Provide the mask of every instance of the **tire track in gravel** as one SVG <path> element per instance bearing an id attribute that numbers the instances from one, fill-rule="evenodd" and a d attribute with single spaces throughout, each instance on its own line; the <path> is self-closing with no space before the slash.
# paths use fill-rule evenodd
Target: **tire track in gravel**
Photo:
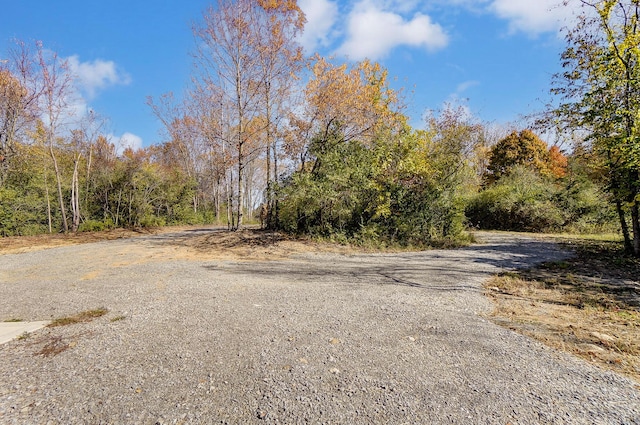
<path id="1" fill-rule="evenodd" d="M 483 317 L 492 307 L 482 293 L 482 281 L 498 271 L 565 257 L 552 243 L 516 235 L 485 233 L 478 235 L 485 243 L 463 249 L 407 253 L 351 255 L 306 252 L 278 261 L 238 261 L 231 256 L 197 255 L 183 247 L 205 231 L 137 238 L 0 256 L 0 319 L 18 317 L 28 320 L 45 320 L 99 307 L 110 309 L 107 315 L 93 322 L 41 330 L 29 338 L 0 346 L 0 423 L 131 423 L 150 424 L 189 423 L 269 424 L 312 423 L 464 423 L 485 424 L 584 423 L 619 424 L 640 423 L 640 394 L 632 381 L 597 368 L 496 325 Z M 58 355 L 39 355 L 52 344 Z"/>

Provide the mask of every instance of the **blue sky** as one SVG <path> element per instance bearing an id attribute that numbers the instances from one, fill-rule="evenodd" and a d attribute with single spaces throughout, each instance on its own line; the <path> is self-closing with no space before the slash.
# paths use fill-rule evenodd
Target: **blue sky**
<path id="1" fill-rule="evenodd" d="M 463 103 L 473 115 L 484 121 L 499 124 L 514 123 L 520 116 L 540 109 L 547 98 L 551 75 L 559 70 L 559 55 L 565 45 L 558 30 L 571 20 L 572 8 L 558 7 L 558 0 L 298 0 L 309 22 L 301 41 L 307 51 L 336 56 L 341 60 L 359 60 L 367 57 L 381 62 L 397 80 L 394 85 L 406 88 L 413 123 L 418 124 L 425 110 L 439 108 L 447 102 Z M 109 118 L 108 131 L 116 144 L 122 137 L 135 146 L 145 146 L 162 141 L 161 126 L 145 103 L 147 96 L 157 96 L 169 91 L 181 93 L 189 82 L 192 63 L 189 53 L 195 48 L 190 26 L 201 18 L 202 12 L 211 2 L 203 0 L 105 0 L 30 0 L 4 3 L 0 17 L 0 59 L 4 58 L 12 39 L 41 40 L 45 46 L 67 59 L 78 78 L 77 86 L 84 105 Z"/>

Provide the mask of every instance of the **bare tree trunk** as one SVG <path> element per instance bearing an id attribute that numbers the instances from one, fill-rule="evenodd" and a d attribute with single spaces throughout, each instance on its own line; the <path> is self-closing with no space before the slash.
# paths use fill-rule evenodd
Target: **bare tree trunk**
<path id="1" fill-rule="evenodd" d="M 61 213 L 63 230 L 66 234 L 69 230 L 68 223 L 66 213 L 66 211 L 62 189 L 61 176 L 57 160 L 52 144 L 53 143 L 50 139 L 49 149 L 50 155 L 54 166 L 54 170 L 56 179 L 59 205 Z M 52 138 L 54 136 L 49 136 Z"/>
<path id="2" fill-rule="evenodd" d="M 245 134 L 244 111 L 242 103 L 242 94 L 241 67 L 238 65 L 236 76 L 236 103 L 238 114 L 239 125 L 238 134 L 238 151 L 237 188 L 237 224 L 234 228 L 234 230 L 239 230 L 242 225 L 243 213 L 243 189 L 244 165 L 244 140 Z"/>
<path id="3" fill-rule="evenodd" d="M 232 181 L 233 177 L 232 173 L 227 173 L 226 178 L 226 186 L 227 208 L 227 222 L 228 230 L 233 230 L 234 226 L 233 207 L 233 201 L 232 192 L 233 190 L 232 185 Z"/>
<path id="4" fill-rule="evenodd" d="M 78 231 L 80 222 L 79 187 L 78 169 L 80 157 L 78 153 L 74 158 L 74 167 L 71 185 L 71 200 L 72 220 L 72 224 L 71 229 L 74 233 Z"/>
<path id="5" fill-rule="evenodd" d="M 219 224 L 220 222 L 221 200 L 222 182 L 219 176 L 220 175 L 216 176 L 216 180 L 214 192 L 214 196 L 215 220 L 216 224 Z"/>
<path id="6" fill-rule="evenodd" d="M 275 193 L 272 193 L 273 201 L 273 214 L 272 212 L 273 227 L 277 229 L 280 226 L 279 221 L 279 202 L 278 198 Z M 275 186 L 277 187 L 279 183 L 278 178 L 278 161 L 276 141 L 274 140 L 272 151 L 273 152 L 274 174 L 274 179 L 273 181 Z"/>
<path id="7" fill-rule="evenodd" d="M 239 151 L 238 158 L 238 166 L 237 185 L 238 183 L 237 192 L 237 206 L 236 204 L 237 212 L 237 221 L 234 230 L 238 230 L 241 228 L 243 219 L 243 212 L 244 192 L 243 188 L 244 180 L 244 169 L 243 171 L 244 163 L 244 159 L 240 149 Z"/>
<path id="8" fill-rule="evenodd" d="M 48 226 L 49 232 L 51 235 L 52 231 L 52 224 L 51 209 L 51 205 L 49 192 L 48 185 L 48 174 L 45 170 L 44 177 L 45 193 L 47 205 L 47 212 Z"/>
<path id="9" fill-rule="evenodd" d="M 89 152 L 87 160 L 86 181 L 85 190 L 84 205 L 85 211 L 88 211 L 88 198 L 90 190 L 90 173 L 92 162 L 92 155 L 93 147 L 89 145 Z"/>

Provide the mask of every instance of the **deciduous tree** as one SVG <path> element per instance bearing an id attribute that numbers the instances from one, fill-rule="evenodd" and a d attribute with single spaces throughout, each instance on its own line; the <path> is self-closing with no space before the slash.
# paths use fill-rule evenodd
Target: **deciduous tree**
<path id="1" fill-rule="evenodd" d="M 229 109 L 225 112 L 224 121 L 229 123 L 229 139 L 235 148 L 236 172 L 235 203 L 234 214 L 231 227 L 236 230 L 243 225 L 244 183 L 248 146 L 252 141 L 247 126 L 250 121 L 260 114 L 259 106 L 262 78 L 258 35 L 255 29 L 260 27 L 260 7 L 255 0 L 218 0 L 215 7 L 211 6 L 204 14 L 201 24 L 194 27 L 194 33 L 200 41 L 196 59 L 200 86 L 211 93 L 222 95 L 221 104 Z"/>
<path id="2" fill-rule="evenodd" d="M 553 164 L 550 152 L 546 143 L 530 130 L 524 130 L 518 133 L 514 131 L 494 145 L 490 152 L 490 158 L 486 176 L 486 180 L 490 183 L 494 182 L 506 175 L 516 166 L 522 165 L 531 168 L 542 175 L 549 176 L 553 174 L 562 174 L 562 161 L 560 157 L 562 155 L 558 148 L 553 150 Z M 551 170 L 555 167 L 555 171 Z"/>
<path id="3" fill-rule="evenodd" d="M 625 241 L 626 249 L 640 256 L 640 28 L 640 0 L 580 0 L 583 10 L 576 26 L 566 32 L 567 47 L 561 56 L 564 71 L 555 76 L 553 91 L 561 101 L 551 109 L 551 122 L 560 122 L 569 131 L 584 131 L 593 150 L 607 171 L 608 188 L 614 199 Z M 632 231 L 628 229 L 629 214 Z"/>

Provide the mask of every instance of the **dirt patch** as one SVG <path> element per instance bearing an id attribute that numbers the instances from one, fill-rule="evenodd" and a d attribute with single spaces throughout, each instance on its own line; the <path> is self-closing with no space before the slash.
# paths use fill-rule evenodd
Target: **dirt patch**
<path id="1" fill-rule="evenodd" d="M 504 273 L 487 282 L 485 286 L 488 294 L 497 305 L 491 317 L 499 324 L 539 340 L 548 345 L 577 355 L 603 367 L 622 373 L 640 381 L 640 281 L 640 260 L 623 255 L 620 243 L 582 240 L 561 242 L 576 253 L 570 260 L 543 264 L 538 267 L 518 272 Z"/>
<path id="2" fill-rule="evenodd" d="M 0 238 L 0 253 L 5 254 L 31 252 L 54 247 L 73 245 L 103 241 L 137 237 L 167 231 L 168 228 L 159 228 L 157 229 L 131 230 L 125 229 L 115 229 L 107 231 L 97 232 L 89 232 L 62 234 L 45 234 L 30 236 L 16 236 Z"/>
<path id="3" fill-rule="evenodd" d="M 329 252 L 347 254 L 357 252 L 353 247 L 315 241 L 310 239 L 297 237 L 278 232 L 255 229 L 243 229 L 239 231 L 230 232 L 225 230 L 217 230 L 192 237 L 176 238 L 169 243 L 176 247 L 188 249 L 177 254 L 182 258 L 203 259 L 227 259 L 261 261 L 283 260 L 297 254 L 309 252 Z"/>
<path id="4" fill-rule="evenodd" d="M 330 252 L 346 254 L 365 251 L 353 247 L 316 241 L 306 238 L 301 238 L 276 232 L 250 227 L 237 231 L 228 231 L 224 228 L 211 226 L 182 226 L 180 227 L 167 227 L 139 230 L 116 229 L 103 232 L 91 232 L 71 234 L 44 235 L 0 238 L 0 254 L 22 253 L 62 246 L 74 245 L 119 239 L 140 238 L 152 235 L 171 234 L 171 237 L 155 242 L 156 248 L 155 254 L 157 259 L 175 258 L 201 260 L 206 259 L 228 259 L 265 261 L 288 258 L 293 255 L 308 252 Z M 125 263 L 129 264 L 137 256 L 133 253 Z M 89 274 L 83 279 L 91 279 L 96 276 Z"/>

